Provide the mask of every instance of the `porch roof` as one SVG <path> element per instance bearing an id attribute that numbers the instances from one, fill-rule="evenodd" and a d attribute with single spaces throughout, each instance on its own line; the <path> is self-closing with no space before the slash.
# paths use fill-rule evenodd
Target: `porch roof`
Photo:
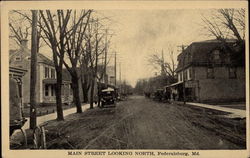
<path id="1" fill-rule="evenodd" d="M 57 80 L 55 79 L 43 79 L 43 83 L 50 84 L 56 84 L 57 82 Z M 65 80 L 62 81 L 63 84 L 68 83 L 68 84 L 72 82 Z"/>
<path id="2" fill-rule="evenodd" d="M 9 73 L 12 73 L 20 76 L 24 76 L 27 71 L 27 70 L 17 67 L 10 66 L 9 69 Z"/>

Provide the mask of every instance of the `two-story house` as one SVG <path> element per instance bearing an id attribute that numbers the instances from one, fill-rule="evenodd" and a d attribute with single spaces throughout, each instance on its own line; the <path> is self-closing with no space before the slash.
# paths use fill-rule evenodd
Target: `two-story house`
<path id="1" fill-rule="evenodd" d="M 191 44 L 178 55 L 178 65 L 176 71 L 178 78 L 178 82 L 171 85 L 172 89 L 175 90 L 177 99 L 179 100 L 183 100 L 184 96 L 187 101 L 210 102 L 242 101 L 246 100 L 245 99 L 245 69 L 244 65 L 240 64 L 235 64 L 235 60 L 225 48 L 221 42 L 217 40 L 208 40 L 206 41 L 194 42 Z M 227 44 L 233 48 L 234 48 L 236 40 L 226 40 Z M 244 55 L 245 52 L 238 52 L 239 56 Z"/>
<path id="2" fill-rule="evenodd" d="M 55 87 L 56 83 L 56 73 L 54 65 L 52 60 L 51 60 L 42 54 L 38 52 L 37 59 L 37 82 L 36 86 L 37 92 L 37 96 L 36 101 L 41 104 L 56 103 Z M 31 56 L 30 58 L 31 52 L 27 46 L 27 40 L 23 40 L 19 50 L 10 50 L 9 55 L 9 62 L 10 66 L 27 70 L 27 72 L 23 77 L 23 101 L 24 105 L 26 105 L 30 103 L 30 66 Z M 72 102 L 73 98 L 70 83 L 72 83 L 68 80 L 63 80 L 62 91 L 62 101 L 63 103 L 67 103 Z"/>

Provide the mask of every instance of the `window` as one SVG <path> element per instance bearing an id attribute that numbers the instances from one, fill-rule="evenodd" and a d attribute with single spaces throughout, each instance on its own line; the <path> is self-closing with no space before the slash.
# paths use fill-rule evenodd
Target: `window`
<path id="1" fill-rule="evenodd" d="M 49 67 L 45 67 L 45 78 L 49 78 Z"/>
<path id="2" fill-rule="evenodd" d="M 219 50 L 215 50 L 214 52 L 213 50 L 213 59 L 216 61 L 220 60 L 220 51 Z"/>
<path id="3" fill-rule="evenodd" d="M 207 70 L 207 78 L 214 78 L 214 68 L 212 67 L 208 67 Z"/>
<path id="4" fill-rule="evenodd" d="M 55 79 L 55 70 L 53 69 L 51 69 L 51 78 Z"/>
<path id="5" fill-rule="evenodd" d="M 184 80 L 183 79 L 183 76 L 181 71 L 179 74 L 180 81 Z"/>
<path id="6" fill-rule="evenodd" d="M 51 85 L 51 96 L 54 96 L 55 94 L 55 85 Z"/>
<path id="7" fill-rule="evenodd" d="M 236 68 L 234 67 L 229 67 L 229 78 L 236 78 L 237 77 L 236 72 Z"/>
<path id="8" fill-rule="evenodd" d="M 187 80 L 187 70 L 185 70 L 184 73 L 183 79 L 184 81 Z"/>
<path id="9" fill-rule="evenodd" d="M 192 79 L 192 69 L 189 69 L 189 77 L 187 78 Z"/>
<path id="10" fill-rule="evenodd" d="M 220 50 L 216 49 L 218 50 L 214 50 L 210 55 L 210 60 L 213 64 L 214 63 L 220 64 L 221 62 Z"/>
<path id="11" fill-rule="evenodd" d="M 181 80 L 181 72 L 180 74 L 179 72 L 178 77 L 179 83 Z"/>
<path id="12" fill-rule="evenodd" d="M 49 96 L 49 85 L 45 85 L 45 96 Z"/>
<path id="13" fill-rule="evenodd" d="M 16 56 L 15 61 L 21 61 L 21 57 L 17 57 Z"/>

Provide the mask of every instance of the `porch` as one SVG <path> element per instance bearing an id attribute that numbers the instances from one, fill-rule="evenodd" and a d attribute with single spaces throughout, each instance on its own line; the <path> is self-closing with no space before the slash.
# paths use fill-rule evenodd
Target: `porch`
<path id="1" fill-rule="evenodd" d="M 56 79 L 44 79 L 43 82 L 43 93 L 44 91 L 42 98 L 42 103 L 56 103 Z M 69 81 L 63 81 L 61 89 L 61 95 L 62 103 L 65 103 L 70 104 L 73 100 L 73 95 L 71 86 L 71 82 Z"/>

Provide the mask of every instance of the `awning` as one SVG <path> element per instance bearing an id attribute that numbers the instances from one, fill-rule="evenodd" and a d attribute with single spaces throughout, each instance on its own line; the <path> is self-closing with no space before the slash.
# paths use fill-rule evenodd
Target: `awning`
<path id="1" fill-rule="evenodd" d="M 176 82 L 178 83 L 174 83 L 170 85 L 166 86 L 163 87 L 165 88 L 173 87 L 180 84 L 183 84 L 183 82 Z"/>
<path id="2" fill-rule="evenodd" d="M 183 84 L 183 82 L 178 82 L 170 85 L 171 86 L 175 86 L 181 84 Z"/>

